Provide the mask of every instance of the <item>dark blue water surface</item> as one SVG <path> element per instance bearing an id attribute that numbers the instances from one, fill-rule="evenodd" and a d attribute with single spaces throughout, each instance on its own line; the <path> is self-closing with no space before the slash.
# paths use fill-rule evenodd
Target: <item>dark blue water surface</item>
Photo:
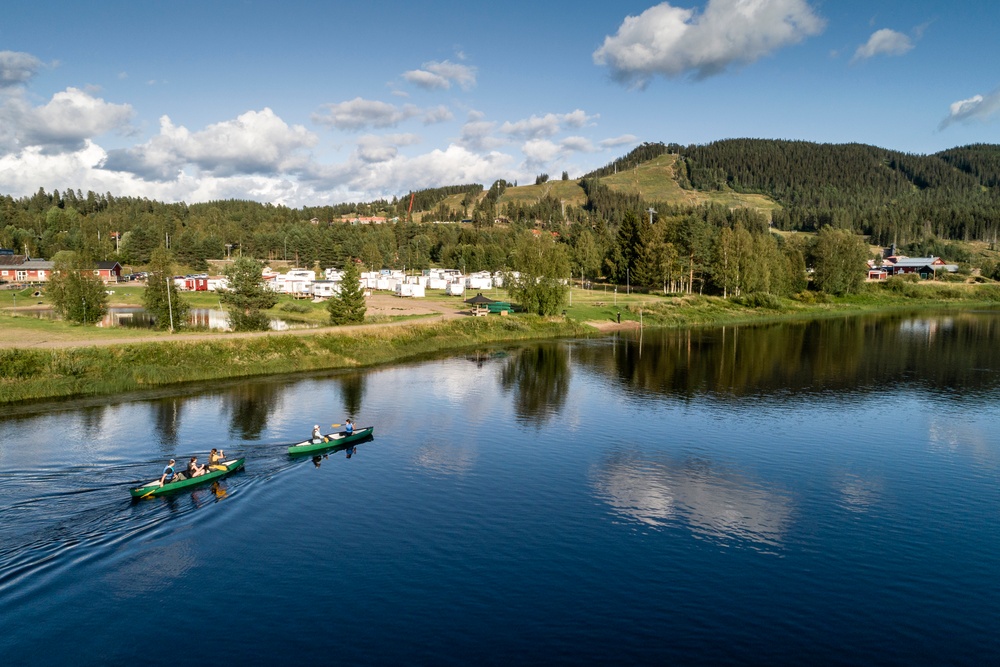
<path id="1" fill-rule="evenodd" d="M 369 371 L 198 385 L 161 393 L 6 408 L 0 418 L 0 663 L 85 665 L 206 663 L 247 664 L 994 664 L 1000 655 L 1000 392 L 1000 315 L 988 312 L 866 318 L 544 343 Z M 157 477 L 167 458 L 206 457 L 211 446 L 247 456 L 245 470 L 197 491 L 133 502 L 127 489 Z M 284 447 L 348 416 L 375 428 L 375 439 L 317 460 L 289 458 Z"/>

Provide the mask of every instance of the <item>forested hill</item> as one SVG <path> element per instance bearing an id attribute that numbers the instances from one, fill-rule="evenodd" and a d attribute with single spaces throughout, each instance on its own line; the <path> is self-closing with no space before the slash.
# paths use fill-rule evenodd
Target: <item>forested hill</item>
<path id="1" fill-rule="evenodd" d="M 737 192 L 769 195 L 784 207 L 772 215 L 777 228 L 792 230 L 813 230 L 827 224 L 872 235 L 873 243 L 906 242 L 932 233 L 940 238 L 996 241 L 1000 217 L 1000 146 L 981 144 L 952 149 L 933 155 L 914 155 L 861 144 L 819 144 L 806 142 L 751 139 L 733 139 L 680 149 L 676 175 L 681 186 L 703 191 L 730 189 Z"/>
<path id="2" fill-rule="evenodd" d="M 741 223 L 744 228 L 764 234 L 770 224 L 781 230 L 817 231 L 827 225 L 869 236 L 872 244 L 914 248 L 913 253 L 926 252 L 938 241 L 985 241 L 995 245 L 1000 233 L 1000 145 L 970 145 L 930 155 L 913 155 L 862 144 L 831 145 L 796 141 L 733 139 L 702 145 L 644 143 L 613 162 L 578 179 L 538 177 L 533 185 L 518 186 L 501 179 L 491 184 L 447 185 L 374 201 L 295 209 L 249 201 L 216 201 L 189 205 L 68 189 L 16 198 L 0 193 L 0 246 L 46 259 L 63 250 L 81 251 L 96 259 L 114 258 L 140 265 L 148 262 L 153 249 L 168 242 L 179 261 L 194 268 L 236 251 L 261 258 L 320 261 L 327 267 L 363 254 L 371 264 L 418 266 L 439 262 L 474 270 L 501 266 L 509 237 L 540 224 L 570 241 L 594 231 L 599 254 L 609 250 L 625 219 L 645 218 L 650 207 L 671 230 L 688 218 L 707 221 L 716 231 Z M 344 216 L 377 216 L 401 222 L 378 229 L 348 229 L 340 223 Z M 472 221 L 470 226 L 420 224 L 441 221 Z"/>

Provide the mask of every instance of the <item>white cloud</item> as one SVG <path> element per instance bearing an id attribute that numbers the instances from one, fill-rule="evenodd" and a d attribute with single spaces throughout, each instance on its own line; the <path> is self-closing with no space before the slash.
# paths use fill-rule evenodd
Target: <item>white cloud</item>
<path id="1" fill-rule="evenodd" d="M 449 108 L 443 105 L 437 107 L 426 109 L 423 114 L 423 121 L 425 125 L 435 124 L 450 121 L 454 119 L 454 115 Z"/>
<path id="2" fill-rule="evenodd" d="M 975 95 L 971 98 L 955 102 L 950 105 L 950 114 L 940 123 L 940 130 L 952 124 L 957 123 L 988 122 L 1000 112 L 1000 89 L 997 89 L 986 95 Z"/>
<path id="3" fill-rule="evenodd" d="M 315 145 L 318 138 L 300 125 L 289 126 L 268 107 L 260 111 L 248 111 L 235 119 L 207 126 L 203 131 L 191 132 L 187 128 L 175 126 L 167 116 L 162 117 L 160 134 L 144 144 L 125 150 L 110 151 L 104 169 L 130 172 L 154 180 L 173 180 L 185 165 L 191 164 L 203 171 L 219 176 L 242 174 L 260 174 L 278 171 L 292 171 L 303 166 L 305 159 L 300 152 Z"/>
<path id="4" fill-rule="evenodd" d="M 550 113 L 543 116 L 534 116 L 514 122 L 506 122 L 501 126 L 500 132 L 519 139 L 534 139 L 554 136 L 561 130 L 563 125 L 578 128 L 582 127 L 597 118 L 597 116 L 589 116 L 583 111 L 578 109 L 570 113 L 564 114 L 556 114 Z"/>
<path id="5" fill-rule="evenodd" d="M 369 169 L 357 170 L 350 183 L 352 189 L 378 196 L 384 196 L 416 189 L 439 187 L 445 183 L 491 183 L 499 177 L 509 177 L 514 160 L 510 155 L 495 152 L 483 155 L 473 153 L 460 146 L 453 144 L 444 150 L 436 149 L 428 153 L 410 158 L 399 156 L 387 162 L 371 165 Z"/>
<path id="6" fill-rule="evenodd" d="M 525 168 L 530 169 L 543 168 L 553 162 L 562 160 L 575 153 L 589 153 L 595 151 L 593 143 L 585 137 L 575 136 L 565 138 L 557 142 L 546 139 L 532 139 L 525 142 L 520 148 L 525 157 Z"/>
<path id="7" fill-rule="evenodd" d="M 23 84 L 30 80 L 42 66 L 42 62 L 36 57 L 27 53 L 11 51 L 0 51 L 0 89 Z"/>
<path id="8" fill-rule="evenodd" d="M 615 35 L 606 37 L 604 43 L 592 56 L 597 65 L 608 65 L 615 80 L 642 88 L 656 74 L 671 78 L 689 75 L 698 80 L 721 73 L 734 64 L 751 63 L 779 49 L 799 42 L 822 31 L 826 24 L 805 0 L 709 0 L 703 13 L 662 3 L 648 9 L 638 16 L 627 16 Z"/>
<path id="9" fill-rule="evenodd" d="M 579 136 L 572 136 L 562 139 L 559 143 L 564 153 L 578 152 L 589 153 L 595 150 L 592 142 L 587 138 Z"/>
<path id="10" fill-rule="evenodd" d="M 405 105 L 400 107 L 384 102 L 357 97 L 353 100 L 337 103 L 328 104 L 323 106 L 325 113 L 313 113 L 311 119 L 316 123 L 343 130 L 358 130 L 366 128 L 384 128 L 393 127 L 406 120 L 420 114 L 420 110 L 415 105 Z"/>
<path id="11" fill-rule="evenodd" d="M 47 152 L 75 151 L 83 148 L 85 140 L 113 131 L 127 132 L 134 113 L 131 105 L 109 103 L 82 90 L 71 87 L 62 92 L 56 93 L 48 103 L 39 107 L 31 107 L 19 96 L 8 98 L 0 108 L 0 125 L 4 126 L 0 140 L 0 149 L 14 151 L 29 147 L 40 147 Z"/>
<path id="12" fill-rule="evenodd" d="M 371 135 L 366 135 L 360 138 L 357 145 L 357 155 L 362 161 L 367 163 L 386 162 L 396 157 L 398 153 L 398 147 L 416 144 L 420 142 L 420 138 L 413 134 L 396 134 L 383 136 Z"/>
<path id="13" fill-rule="evenodd" d="M 497 148 L 508 142 L 493 136 L 497 123 L 490 121 L 482 120 L 482 115 L 478 113 L 471 113 L 469 121 L 462 126 L 461 135 L 458 145 L 468 150 L 476 152 L 486 152 Z"/>
<path id="14" fill-rule="evenodd" d="M 476 68 L 445 60 L 440 62 L 434 61 L 424 63 L 421 69 L 407 71 L 403 75 L 404 79 L 413 84 L 428 90 L 448 90 L 456 83 L 462 90 L 468 91 L 476 85 Z"/>
<path id="15" fill-rule="evenodd" d="M 879 55 L 887 55 L 896 56 L 905 54 L 914 48 L 913 42 L 907 35 L 888 29 L 880 29 L 872 34 L 866 44 L 859 46 L 852 58 L 852 62 L 863 60 Z"/>
<path id="16" fill-rule="evenodd" d="M 522 145 L 521 150 L 525 157 L 525 163 L 528 168 L 533 168 L 543 166 L 553 161 L 559 156 L 561 149 L 559 145 L 547 139 L 533 139 L 526 142 Z"/>
<path id="17" fill-rule="evenodd" d="M 636 143 L 639 139 L 634 135 L 630 134 L 620 135 L 621 136 L 605 139 L 600 141 L 599 144 L 601 147 L 606 149 Z"/>

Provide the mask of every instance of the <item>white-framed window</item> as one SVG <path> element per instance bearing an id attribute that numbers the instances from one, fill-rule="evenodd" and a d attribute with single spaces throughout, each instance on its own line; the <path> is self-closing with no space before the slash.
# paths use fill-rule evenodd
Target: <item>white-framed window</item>
<path id="1" fill-rule="evenodd" d="M 27 271 L 25 270 L 17 270 L 15 279 L 18 281 L 23 281 L 27 280 Z"/>

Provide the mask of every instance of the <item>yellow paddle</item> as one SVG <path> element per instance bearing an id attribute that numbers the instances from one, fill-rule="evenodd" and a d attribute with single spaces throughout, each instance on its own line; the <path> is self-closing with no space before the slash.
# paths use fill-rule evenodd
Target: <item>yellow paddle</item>
<path id="1" fill-rule="evenodd" d="M 159 488 L 162 488 L 160 487 L 155 487 L 148 492 L 138 498 L 141 500 L 149 496 L 153 493 Z"/>

